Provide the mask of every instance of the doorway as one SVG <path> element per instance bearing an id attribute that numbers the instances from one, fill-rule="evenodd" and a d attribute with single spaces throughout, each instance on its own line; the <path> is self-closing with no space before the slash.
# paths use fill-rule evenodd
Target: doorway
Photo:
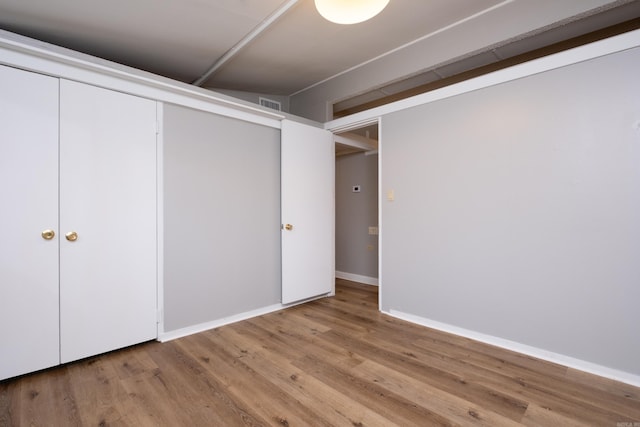
<path id="1" fill-rule="evenodd" d="M 363 126 L 334 134 L 336 145 L 335 189 L 336 213 L 335 224 L 336 234 L 335 238 L 336 252 L 336 278 L 375 286 L 379 286 L 379 196 L 378 121 Z"/>

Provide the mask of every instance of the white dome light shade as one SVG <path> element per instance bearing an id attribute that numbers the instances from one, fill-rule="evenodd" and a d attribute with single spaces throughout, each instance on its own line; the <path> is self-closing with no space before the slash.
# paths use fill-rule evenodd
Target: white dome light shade
<path id="1" fill-rule="evenodd" d="M 388 4 L 390 0 L 315 0 L 315 4 L 318 11 L 325 19 L 338 24 L 353 24 L 365 21 L 373 17 L 382 11 Z"/>

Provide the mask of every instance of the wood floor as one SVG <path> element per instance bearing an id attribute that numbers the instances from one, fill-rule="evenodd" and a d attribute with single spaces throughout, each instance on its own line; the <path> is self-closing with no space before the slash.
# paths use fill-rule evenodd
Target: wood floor
<path id="1" fill-rule="evenodd" d="M 583 426 L 640 427 L 640 389 L 570 369 L 394 319 L 378 312 L 376 288 L 339 280 L 335 296 L 166 343 L 152 342 L 0 383 L 0 426 L 258 426 L 427 426 L 431 425 L 540 426 Z"/>

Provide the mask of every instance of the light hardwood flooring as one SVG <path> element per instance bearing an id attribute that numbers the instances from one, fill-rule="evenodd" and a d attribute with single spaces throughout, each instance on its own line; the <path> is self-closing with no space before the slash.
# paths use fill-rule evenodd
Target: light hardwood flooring
<path id="1" fill-rule="evenodd" d="M 426 426 L 435 425 L 534 426 L 581 426 L 640 427 L 640 389 L 533 358 L 394 319 L 377 311 L 377 288 L 338 280 L 335 297 L 327 298 L 162 344 L 151 342 L 25 376 L 0 382 L 0 426 L 317 426 Z"/>

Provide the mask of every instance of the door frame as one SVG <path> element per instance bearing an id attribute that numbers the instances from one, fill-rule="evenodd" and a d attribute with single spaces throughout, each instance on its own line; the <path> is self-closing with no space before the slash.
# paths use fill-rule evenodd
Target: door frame
<path id="1" fill-rule="evenodd" d="M 325 123 L 325 128 L 334 134 L 334 138 L 338 134 L 374 125 L 378 126 L 378 149 L 377 147 L 378 159 L 377 165 L 378 171 L 378 180 L 377 184 L 378 204 L 377 208 L 378 210 L 378 310 L 382 305 L 383 282 L 382 267 L 383 233 L 382 218 L 382 153 L 382 124 L 381 115 L 373 118 L 346 124 L 341 126 L 331 127 L 332 122 Z M 362 146 L 353 144 L 352 147 L 362 149 Z M 349 145 L 347 141 L 341 141 L 342 144 Z"/>

